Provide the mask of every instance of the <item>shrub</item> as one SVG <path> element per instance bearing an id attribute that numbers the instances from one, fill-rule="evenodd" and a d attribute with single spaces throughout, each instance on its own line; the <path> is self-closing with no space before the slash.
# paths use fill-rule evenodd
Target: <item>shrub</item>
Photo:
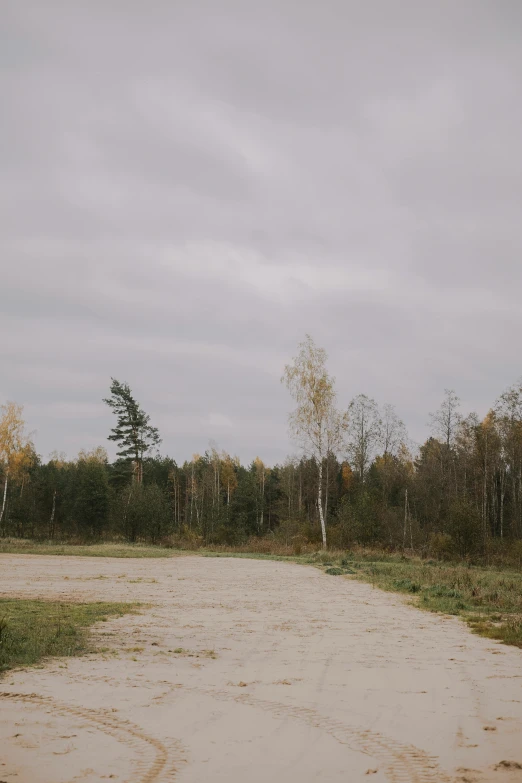
<path id="1" fill-rule="evenodd" d="M 451 536 L 443 533 L 435 533 L 431 538 L 429 545 L 430 556 L 439 560 L 450 560 L 454 558 L 456 553 L 455 544 Z"/>

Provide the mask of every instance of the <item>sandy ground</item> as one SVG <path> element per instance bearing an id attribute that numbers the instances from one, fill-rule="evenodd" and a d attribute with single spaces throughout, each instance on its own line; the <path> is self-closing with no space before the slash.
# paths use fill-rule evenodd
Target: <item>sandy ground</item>
<path id="1" fill-rule="evenodd" d="M 314 568 L 280 562 L 192 557 L 142 560 L 0 555 L 0 595 L 72 600 L 142 601 L 151 605 L 142 614 L 99 623 L 94 632 L 100 652 L 80 658 L 52 660 L 39 669 L 18 670 L 0 680 L 0 783 L 90 783 L 106 780 L 122 783 L 200 782 L 261 783 L 362 780 L 431 783 L 437 781 L 522 782 L 522 652 L 470 634 L 464 623 L 415 610 L 401 599 L 345 577 L 328 576 Z"/>

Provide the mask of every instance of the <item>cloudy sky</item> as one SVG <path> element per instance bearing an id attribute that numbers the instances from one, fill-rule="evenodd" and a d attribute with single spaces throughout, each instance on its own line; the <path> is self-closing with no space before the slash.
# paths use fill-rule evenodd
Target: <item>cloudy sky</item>
<path id="1" fill-rule="evenodd" d="M 101 401 L 113 376 L 128 383 L 163 435 L 163 450 L 180 460 L 205 450 L 210 441 L 248 461 L 258 454 L 269 462 L 280 461 L 291 448 L 285 426 L 291 403 L 279 380 L 284 366 L 307 331 L 327 352 L 343 407 L 360 391 L 395 406 L 417 441 L 427 436 L 428 412 L 438 406 L 445 387 L 456 388 L 465 409 L 484 413 L 499 393 L 521 375 L 522 287 L 522 4 L 519 0 L 321 0 L 96 1 L 4 0 L 0 25 L 0 314 L 0 399 L 22 402 L 40 454 L 59 449 L 71 455 L 105 441 L 112 417 Z"/>

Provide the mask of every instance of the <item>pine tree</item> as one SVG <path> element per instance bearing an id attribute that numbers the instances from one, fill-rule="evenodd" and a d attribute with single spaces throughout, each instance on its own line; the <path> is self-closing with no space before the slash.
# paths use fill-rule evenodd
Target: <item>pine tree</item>
<path id="1" fill-rule="evenodd" d="M 109 506 L 109 489 L 106 453 L 102 448 L 89 453 L 81 452 L 77 463 L 75 477 L 75 495 L 74 512 L 79 531 L 84 537 L 98 538 L 107 529 Z"/>
<path id="2" fill-rule="evenodd" d="M 132 394 L 129 385 L 112 378 L 110 390 L 111 396 L 103 401 L 113 410 L 117 417 L 117 423 L 107 438 L 119 444 L 120 449 L 117 453 L 119 457 L 134 462 L 134 475 L 137 483 L 142 483 L 143 477 L 143 459 L 153 448 L 161 443 L 158 430 L 150 425 L 150 417 L 142 409 Z"/>

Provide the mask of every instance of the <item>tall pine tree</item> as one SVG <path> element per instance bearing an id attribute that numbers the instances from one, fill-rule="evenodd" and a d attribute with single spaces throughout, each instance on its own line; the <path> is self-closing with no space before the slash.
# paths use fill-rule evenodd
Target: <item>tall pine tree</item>
<path id="1" fill-rule="evenodd" d="M 118 457 L 134 462 L 134 475 L 136 482 L 141 484 L 143 480 L 143 459 L 153 448 L 161 443 L 158 429 L 150 425 L 150 417 L 142 409 L 132 394 L 129 385 L 112 378 L 110 390 L 111 396 L 103 401 L 114 411 L 117 417 L 117 423 L 107 438 L 119 444 Z"/>

